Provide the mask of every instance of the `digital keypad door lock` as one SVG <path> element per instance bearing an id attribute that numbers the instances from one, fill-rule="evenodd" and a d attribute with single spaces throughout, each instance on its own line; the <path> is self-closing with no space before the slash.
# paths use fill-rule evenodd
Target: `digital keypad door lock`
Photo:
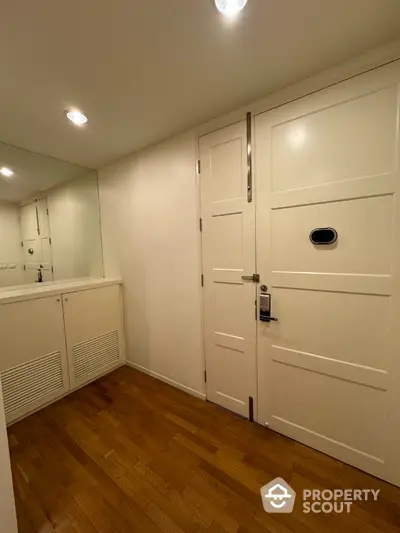
<path id="1" fill-rule="evenodd" d="M 261 293 L 260 296 L 260 321 L 267 322 L 269 322 L 274 321 L 274 322 L 278 321 L 278 319 L 274 317 L 271 316 L 271 305 L 272 299 L 271 294 L 267 293 Z"/>

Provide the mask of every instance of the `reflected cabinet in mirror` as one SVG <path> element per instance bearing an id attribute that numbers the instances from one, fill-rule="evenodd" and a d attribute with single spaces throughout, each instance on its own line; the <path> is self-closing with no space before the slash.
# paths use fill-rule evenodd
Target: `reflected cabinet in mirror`
<path id="1" fill-rule="evenodd" d="M 97 172 L 93 170 L 0 143 L 0 290 L 23 285 L 103 276 L 102 250 Z"/>

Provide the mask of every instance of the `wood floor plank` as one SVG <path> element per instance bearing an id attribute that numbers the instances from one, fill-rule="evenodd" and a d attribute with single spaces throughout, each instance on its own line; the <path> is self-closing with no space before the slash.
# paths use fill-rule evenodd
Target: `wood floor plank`
<path id="1" fill-rule="evenodd" d="M 123 367 L 9 428 L 9 440 L 19 529 L 19 533 L 337 533 L 400 533 L 400 490 L 338 461 L 239 417 L 212 404 L 193 397 L 128 367 Z M 263 511 L 259 488 L 276 477 L 283 477 L 300 493 L 303 489 L 372 488 L 381 490 L 378 502 L 354 502 L 350 514 L 324 515 L 304 514 L 298 505 L 290 515 L 270 515 Z"/>

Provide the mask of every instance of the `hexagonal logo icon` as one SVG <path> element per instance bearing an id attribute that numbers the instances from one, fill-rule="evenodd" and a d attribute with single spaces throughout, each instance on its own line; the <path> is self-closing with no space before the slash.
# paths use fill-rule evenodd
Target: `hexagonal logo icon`
<path id="1" fill-rule="evenodd" d="M 293 510 L 296 497 L 296 492 L 281 478 L 277 478 L 261 488 L 261 494 L 264 510 L 269 513 L 291 513 Z"/>

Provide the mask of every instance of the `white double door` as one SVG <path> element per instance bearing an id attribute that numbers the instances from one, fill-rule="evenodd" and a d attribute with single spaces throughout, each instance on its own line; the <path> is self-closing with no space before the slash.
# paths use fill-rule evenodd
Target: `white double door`
<path id="1" fill-rule="evenodd" d="M 254 123 L 254 202 L 247 202 L 245 123 L 240 123 L 201 138 L 204 295 L 208 399 L 242 414 L 247 415 L 246 398 L 252 395 L 260 423 L 371 473 L 400 485 L 400 469 L 397 452 L 400 448 L 400 354 L 400 277 L 399 134 L 400 66 L 397 62 L 357 77 L 256 117 Z M 261 285 L 266 285 L 271 296 L 271 311 L 279 322 L 255 321 L 254 302 L 259 299 Z M 243 281 L 240 276 L 254 273 L 260 274 L 260 285 Z M 337 240 L 331 244 L 314 244 L 310 237 L 322 239 L 337 234 Z M 326 233 L 312 231 L 331 227 Z"/>

